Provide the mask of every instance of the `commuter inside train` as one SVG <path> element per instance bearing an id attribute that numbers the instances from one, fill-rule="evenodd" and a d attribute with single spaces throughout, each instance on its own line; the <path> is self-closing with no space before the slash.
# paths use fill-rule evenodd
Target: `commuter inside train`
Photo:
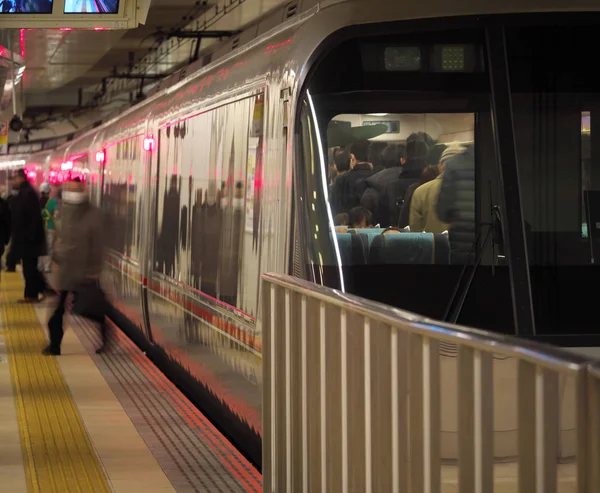
<path id="1" fill-rule="evenodd" d="M 420 186 L 415 190 L 411 200 L 410 207 L 409 225 L 412 232 L 442 233 L 448 230 L 450 225 L 440 220 L 436 210 L 442 182 L 444 175 L 445 163 L 449 160 L 458 155 L 463 153 L 465 149 L 459 143 L 452 143 L 443 151 L 438 168 L 440 174 L 434 179 L 427 182 Z"/>
<path id="2" fill-rule="evenodd" d="M 436 210 L 438 216 L 442 222 L 450 223 L 449 238 L 451 253 L 451 263 L 462 265 L 473 261 L 472 255 L 473 245 L 476 240 L 475 205 L 475 164 L 474 147 L 461 145 L 461 152 L 454 155 L 446 160 Z"/>
<path id="3" fill-rule="evenodd" d="M 328 183 L 330 190 L 335 180 L 339 174 L 336 168 L 335 161 L 335 154 L 341 147 L 332 147 L 328 149 Z"/>
<path id="4" fill-rule="evenodd" d="M 364 186 L 365 190 L 362 195 L 360 205 L 369 209 L 374 214 L 374 222 L 388 226 L 393 224 L 391 216 L 391 212 L 382 199 L 386 184 L 398 176 L 401 170 L 400 166 L 404 155 L 404 145 L 393 143 L 386 146 L 381 153 L 381 163 L 384 169 L 368 177 L 364 182 Z"/>
<path id="5" fill-rule="evenodd" d="M 348 226 L 349 224 L 349 214 L 347 213 L 343 213 L 336 215 L 334 218 L 334 226 Z"/>
<path id="6" fill-rule="evenodd" d="M 401 210 L 398 222 L 398 228 L 404 228 L 409 225 L 410 213 L 410 209 L 413 195 L 416 189 L 422 185 L 438 177 L 440 173 L 440 169 L 438 164 L 435 165 L 429 164 L 422 172 L 420 181 L 411 185 L 407 190 Z M 439 149 L 445 150 L 447 146 L 443 145 L 437 145 L 432 149 L 436 149 L 436 154 Z M 441 156 L 441 152 L 437 156 L 438 163 L 439 163 Z"/>
<path id="7" fill-rule="evenodd" d="M 336 175 L 330 187 L 330 200 L 334 214 L 339 214 L 347 211 L 346 201 L 345 201 L 342 177 L 350 171 L 351 163 L 351 157 L 349 152 L 342 148 L 338 148 L 334 153 L 333 159 L 334 161 L 334 168 Z"/>
<path id="8" fill-rule="evenodd" d="M 392 171 L 384 171 L 366 180 L 371 190 L 362 205 L 377 209 L 377 223 L 387 226 L 396 226 L 407 190 L 413 184 L 419 182 L 422 172 L 426 165 L 426 158 L 430 148 L 427 143 L 432 139 L 426 134 L 422 132 L 411 134 L 407 139 L 404 151 L 404 157 L 400 159 L 401 168 L 392 167 Z M 386 159 L 390 165 L 398 158 L 397 149 L 392 147 Z M 372 205 L 375 201 L 377 206 Z"/>
<path id="9" fill-rule="evenodd" d="M 382 154 L 388 145 L 388 143 L 379 141 L 370 141 L 368 151 L 368 161 L 372 166 L 373 172 L 376 173 L 383 170 L 385 166 L 384 165 L 382 159 Z"/>
<path id="10" fill-rule="evenodd" d="M 369 228 L 373 227 L 372 213 L 369 209 L 362 207 L 358 206 L 350 210 L 349 214 L 349 224 L 351 228 L 358 229 L 362 229 Z"/>
<path id="11" fill-rule="evenodd" d="M 351 148 L 350 153 L 350 167 L 349 171 L 338 177 L 334 185 L 334 196 L 333 205 L 334 213 L 337 214 L 344 212 L 348 212 L 353 208 L 359 206 L 363 187 L 362 181 L 368 177 L 373 173 L 372 165 L 368 160 L 369 141 L 365 140 L 354 143 Z"/>

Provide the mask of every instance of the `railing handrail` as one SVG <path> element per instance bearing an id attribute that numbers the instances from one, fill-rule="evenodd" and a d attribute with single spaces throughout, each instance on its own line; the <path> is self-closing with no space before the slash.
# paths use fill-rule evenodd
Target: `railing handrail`
<path id="1" fill-rule="evenodd" d="M 394 326 L 402 325 L 402 329 L 414 334 L 463 345 L 478 350 L 489 352 L 491 345 L 494 353 L 509 357 L 516 356 L 545 368 L 573 374 L 580 372 L 585 367 L 593 368 L 596 361 L 587 357 L 543 343 L 536 342 L 512 336 L 440 322 L 377 302 L 368 300 L 291 276 L 278 274 L 266 273 L 262 277 L 272 283 L 289 289 L 300 294 L 304 294 L 346 310 L 351 307 L 354 312 L 380 322 Z M 591 372 L 600 379 L 600 366 Z"/>

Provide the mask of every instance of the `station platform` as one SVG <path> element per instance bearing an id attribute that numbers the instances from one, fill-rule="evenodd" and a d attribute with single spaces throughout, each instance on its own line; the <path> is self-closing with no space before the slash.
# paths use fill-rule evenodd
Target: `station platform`
<path id="1" fill-rule="evenodd" d="M 90 492 L 149 493 L 186 492 L 260 492 L 262 480 L 260 474 L 122 332 L 112 326 L 106 353 L 95 355 L 100 335 L 92 323 L 69 315 L 65 316 L 65 334 L 61 357 L 44 356 L 40 353 L 47 343 L 45 325 L 56 301 L 51 299 L 35 305 L 17 304 L 23 293 L 21 273 L 3 273 L 0 285 L 1 318 L 0 331 L 0 477 L 1 491 L 13 493 Z"/>

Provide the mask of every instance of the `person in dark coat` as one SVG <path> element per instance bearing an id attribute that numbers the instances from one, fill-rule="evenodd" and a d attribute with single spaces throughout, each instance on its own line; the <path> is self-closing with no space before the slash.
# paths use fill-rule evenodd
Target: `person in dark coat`
<path id="1" fill-rule="evenodd" d="M 421 177 L 420 182 L 414 183 L 407 189 L 402 206 L 398 223 L 398 227 L 403 228 L 409 225 L 410 205 L 413 195 L 417 187 L 436 178 L 439 174 L 438 166 L 442 155 L 447 147 L 445 144 L 437 144 L 429 150 L 426 160 L 426 167 L 423 171 Z"/>
<path id="2" fill-rule="evenodd" d="M 364 183 L 366 189 L 362 196 L 360 205 L 372 211 L 374 223 L 387 227 L 392 225 L 394 220 L 392 213 L 383 199 L 382 195 L 387 184 L 397 178 L 401 170 L 400 166 L 404 155 L 404 147 L 399 144 L 390 144 L 382 151 L 381 160 L 384 169 L 372 175 L 366 179 Z"/>
<path id="3" fill-rule="evenodd" d="M 9 243 L 11 235 L 11 219 L 9 206 L 7 201 L 0 197 L 0 259 L 4 254 L 5 248 Z"/>
<path id="4" fill-rule="evenodd" d="M 367 161 L 368 157 L 369 141 L 361 141 L 353 144 L 351 148 L 350 158 L 351 158 L 350 170 L 337 178 L 334 183 L 332 193 L 333 195 L 332 200 L 335 215 L 346 212 L 359 205 L 364 189 L 363 181 L 373 173 L 372 164 Z"/>
<path id="5" fill-rule="evenodd" d="M 401 161 L 401 166 L 389 168 L 364 181 L 371 190 L 366 191 L 367 195 L 363 203 L 364 207 L 372 207 L 375 202 L 377 205 L 376 221 L 385 227 L 392 226 L 397 226 L 401 210 L 407 190 L 411 185 L 420 181 L 421 174 L 426 165 L 426 158 L 430 148 L 427 143 L 426 134 L 422 133 L 410 134 L 407 139 L 403 157 Z M 394 152 L 392 147 L 389 152 Z"/>
<path id="6" fill-rule="evenodd" d="M 38 258 L 46 253 L 45 233 L 39 198 L 37 194 L 27 179 L 23 169 L 17 171 L 14 180 L 14 187 L 18 189 L 18 193 L 11 201 L 11 226 L 14 255 L 22 261 L 25 284 L 24 299 L 20 302 L 31 303 L 39 301 L 39 297 L 44 294 L 46 287 L 45 281 L 38 268 Z"/>
<path id="7" fill-rule="evenodd" d="M 9 244 L 8 252 L 6 256 L 6 272 L 16 272 L 16 265 L 20 262 L 14 250 L 12 240 Z M 13 176 L 10 181 L 10 192 L 8 196 L 6 201 L 8 205 L 9 209 L 11 209 L 11 204 L 13 199 L 18 195 L 19 191 L 18 186 L 15 185 Z"/>
<path id="8" fill-rule="evenodd" d="M 449 238 L 451 253 L 451 263 L 461 265 L 474 260 L 470 256 L 476 237 L 475 208 L 475 162 L 473 146 L 468 146 L 463 153 L 457 155 L 446 162 L 445 169 L 437 205 L 437 213 L 441 221 L 450 223 Z"/>
<path id="9" fill-rule="evenodd" d="M 429 165 L 423 170 L 420 181 L 413 184 L 408 188 L 404 198 L 404 202 L 402 207 L 398 224 L 398 228 L 404 228 L 409 225 L 410 211 L 411 203 L 413 195 L 416 189 L 422 185 L 437 178 L 440 173 L 438 166 Z"/>

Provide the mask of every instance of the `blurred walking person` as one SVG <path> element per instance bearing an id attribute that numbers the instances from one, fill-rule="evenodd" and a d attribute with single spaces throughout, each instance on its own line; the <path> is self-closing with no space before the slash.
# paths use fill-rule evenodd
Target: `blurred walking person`
<path id="1" fill-rule="evenodd" d="M 13 188 L 17 192 L 10 201 L 11 215 L 11 231 L 12 235 L 11 254 L 15 260 L 21 259 L 25 283 L 24 298 L 20 303 L 37 303 L 46 290 L 46 283 L 38 267 L 38 258 L 46 253 L 46 246 L 44 229 L 39 198 L 36 192 L 28 181 L 24 170 L 20 169 L 16 173 L 13 180 Z"/>
<path id="2" fill-rule="evenodd" d="M 104 297 L 99 285 L 104 255 L 103 239 L 105 235 L 102 212 L 90 202 L 85 185 L 78 177 L 73 180 L 65 183 L 62 195 L 61 220 L 61 230 L 58 244 L 53 255 L 59 267 L 58 278 L 59 297 L 57 306 L 48 323 L 50 343 L 42 352 L 47 355 L 60 355 L 62 338 L 64 334 L 63 321 L 67 299 L 70 293 L 74 293 L 75 299 L 73 310 L 78 314 L 94 320 L 100 324 L 102 345 L 96 352 L 101 352 L 104 348 L 106 330 Z M 77 305 L 86 307 L 83 312 L 76 309 Z"/>

